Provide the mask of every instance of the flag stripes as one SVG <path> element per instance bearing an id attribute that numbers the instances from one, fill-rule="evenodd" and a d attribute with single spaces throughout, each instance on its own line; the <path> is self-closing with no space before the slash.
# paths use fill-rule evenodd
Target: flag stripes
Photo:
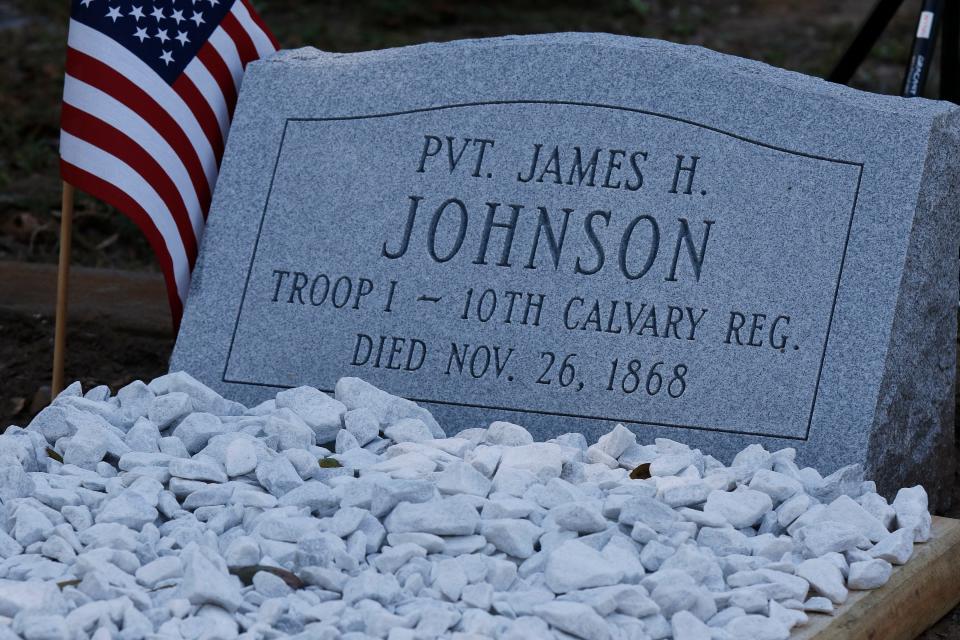
<path id="1" fill-rule="evenodd" d="M 152 246 L 167 281 L 171 310 L 178 325 L 187 294 L 191 269 L 195 264 L 228 131 L 246 65 L 277 50 L 277 43 L 247 0 L 221 0 L 227 7 L 211 1 L 209 9 L 189 0 L 171 0 L 193 22 L 164 15 L 142 17 L 126 11 L 129 0 L 74 0 L 69 32 L 61 132 L 61 173 L 66 181 L 121 210 L 139 226 Z M 114 15 L 119 5 L 119 21 Z"/>

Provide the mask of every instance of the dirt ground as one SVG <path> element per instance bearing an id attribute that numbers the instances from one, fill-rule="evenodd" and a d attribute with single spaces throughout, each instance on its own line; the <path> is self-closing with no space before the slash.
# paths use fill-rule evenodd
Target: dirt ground
<path id="1" fill-rule="evenodd" d="M 700 45 L 818 76 L 827 75 L 875 1 L 869 0 L 595 0 L 589 3 L 558 0 L 489 0 L 481 4 L 442 0 L 335 0 L 319 3 L 290 0 L 253 0 L 285 48 L 312 45 L 332 51 L 352 51 L 469 37 L 562 31 L 598 31 L 657 38 Z M 0 260 L 42 263 L 55 263 L 59 244 L 57 142 L 68 4 L 62 0 L 0 0 L 0 181 Z M 115 390 L 134 379 L 148 379 L 165 372 L 174 339 L 170 332 L 133 329 L 108 319 L 70 323 L 66 379 L 82 381 L 85 387 L 106 383 Z M 0 431 L 8 424 L 25 424 L 47 401 L 53 338 L 52 310 L 54 293 L 49 291 L 50 307 L 29 313 L 0 308 Z M 73 264 L 144 271 L 157 271 L 148 246 L 135 227 L 119 213 L 81 194 L 77 202 Z M 871 92 L 898 92 L 921 0 L 907 1 L 851 84 Z M 960 639 L 960 607 L 922 636 L 923 640 Z M 938 70 L 935 64 L 927 94 L 936 95 Z M 948 514 L 960 518 L 960 494 Z M 0 280 L 0 295 L 7 284 Z"/>
<path id="2" fill-rule="evenodd" d="M 115 390 L 137 379 L 151 379 L 165 373 L 173 342 L 173 336 L 132 332 L 126 329 L 91 323 L 71 322 L 68 333 L 69 356 L 65 368 L 65 380 L 80 380 L 86 390 L 103 383 Z M 25 425 L 34 414 L 48 403 L 52 354 L 53 319 L 45 316 L 26 316 L 0 308 L 0 376 L 5 382 L 0 398 L 0 433 L 7 424 Z"/>

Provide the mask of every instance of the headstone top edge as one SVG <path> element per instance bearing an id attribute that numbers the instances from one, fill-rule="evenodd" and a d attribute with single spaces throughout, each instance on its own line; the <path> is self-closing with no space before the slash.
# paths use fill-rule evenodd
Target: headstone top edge
<path id="1" fill-rule="evenodd" d="M 722 68 L 728 72 L 753 77 L 767 84 L 802 93 L 813 94 L 846 102 L 855 102 L 858 106 L 896 115 L 924 116 L 931 119 L 945 113 L 960 112 L 960 107 L 945 101 L 874 94 L 761 62 L 711 50 L 695 45 L 687 45 L 652 39 L 604 33 L 578 32 L 563 32 L 554 34 L 516 35 L 426 43 L 376 50 L 346 53 L 328 52 L 310 46 L 280 51 L 265 59 L 250 63 L 255 70 L 268 72 L 279 65 L 328 70 L 334 65 L 376 64 L 436 55 L 445 56 L 454 51 L 465 53 L 488 51 L 492 49 L 535 46 L 544 47 L 598 47 L 671 57 L 678 61 L 688 61 L 702 67 Z"/>

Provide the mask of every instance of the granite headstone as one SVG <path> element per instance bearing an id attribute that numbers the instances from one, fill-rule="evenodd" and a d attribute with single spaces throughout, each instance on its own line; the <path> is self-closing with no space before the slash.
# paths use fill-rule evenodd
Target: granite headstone
<path id="1" fill-rule="evenodd" d="M 340 376 L 357 376 L 426 405 L 450 432 L 500 419 L 524 424 L 540 439 L 576 429 L 592 439 L 621 421 L 645 439 L 676 438 L 725 459 L 749 443 L 797 448 L 799 461 L 827 471 L 859 461 L 887 488 L 922 480 L 934 493 L 953 465 L 958 219 L 958 110 L 948 103 L 874 95 L 695 47 L 600 34 L 559 34 L 456 42 L 344 55 L 309 49 L 288 51 L 250 66 L 245 79 L 171 368 L 186 370 L 231 398 L 250 403 L 303 383 L 330 390 Z"/>

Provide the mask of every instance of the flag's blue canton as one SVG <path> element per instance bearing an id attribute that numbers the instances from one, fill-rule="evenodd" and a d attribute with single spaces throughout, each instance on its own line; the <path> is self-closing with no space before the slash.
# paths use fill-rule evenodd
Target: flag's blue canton
<path id="1" fill-rule="evenodd" d="M 159 75 L 171 84 L 176 80 L 213 32 L 236 0 L 72 0 L 72 18 L 105 34 L 118 42 L 145 62 Z"/>

